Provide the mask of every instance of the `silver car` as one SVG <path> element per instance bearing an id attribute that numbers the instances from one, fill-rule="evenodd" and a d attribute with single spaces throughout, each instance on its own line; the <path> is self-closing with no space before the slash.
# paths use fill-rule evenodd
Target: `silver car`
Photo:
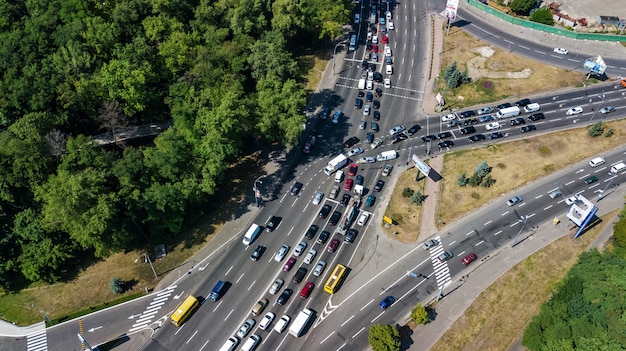
<path id="1" fill-rule="evenodd" d="M 364 152 L 364 150 L 362 148 L 358 147 L 353 149 L 348 152 L 348 157 L 350 157 L 358 155 Z"/>
<path id="2" fill-rule="evenodd" d="M 250 318 L 248 319 L 247 319 L 238 331 L 237 334 L 237 336 L 241 338 L 245 337 L 256 323 L 256 321 L 254 319 Z"/>
<path id="3" fill-rule="evenodd" d="M 358 160 L 357 161 L 358 164 L 367 163 L 372 163 L 376 162 L 376 159 L 377 158 L 369 156 L 371 157 L 365 157 L 361 158 Z"/>
<path id="4" fill-rule="evenodd" d="M 282 245 L 280 249 L 276 252 L 274 259 L 276 262 L 280 262 L 287 254 L 290 248 L 290 246 L 286 245 Z"/>
<path id="5" fill-rule="evenodd" d="M 423 248 L 427 250 L 428 250 L 433 247 L 438 245 L 440 243 L 436 240 L 432 239 L 425 242 L 424 241 Z"/>
<path id="6" fill-rule="evenodd" d="M 319 261 L 313 271 L 313 275 L 319 277 L 323 272 L 325 268 L 326 264 L 326 262 L 324 261 Z"/>
<path id="7" fill-rule="evenodd" d="M 300 242 L 296 247 L 294 250 L 294 256 L 299 256 L 303 253 L 307 246 L 306 242 Z"/>
<path id="8" fill-rule="evenodd" d="M 284 280 L 280 278 L 278 278 L 272 285 L 269 290 L 269 293 L 272 295 L 276 294 L 284 284 Z"/>
<path id="9" fill-rule="evenodd" d="M 314 197 L 312 202 L 314 205 L 318 205 L 322 200 L 324 195 L 322 192 L 317 192 Z"/>

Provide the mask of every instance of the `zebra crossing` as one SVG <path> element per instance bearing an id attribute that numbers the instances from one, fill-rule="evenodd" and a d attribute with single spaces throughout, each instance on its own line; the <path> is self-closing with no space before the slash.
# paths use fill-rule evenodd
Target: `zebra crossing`
<path id="1" fill-rule="evenodd" d="M 42 330 L 27 336 L 27 351 L 48 351 L 47 344 L 47 335 L 46 328 Z"/>
<path id="2" fill-rule="evenodd" d="M 450 271 L 448 266 L 447 261 L 441 262 L 437 257 L 445 251 L 441 243 L 441 239 L 439 236 L 435 238 L 440 244 L 429 249 L 431 261 L 433 265 L 434 269 L 434 273 L 436 278 L 438 289 L 441 289 L 447 285 L 451 282 L 451 278 Z"/>
<path id="3" fill-rule="evenodd" d="M 173 291 L 176 287 L 177 285 L 171 286 L 164 290 L 155 294 L 152 300 L 146 308 L 141 314 L 137 316 L 135 322 L 129 330 L 129 334 L 142 329 L 143 329 L 147 326 L 152 322 L 159 311 L 170 297 L 173 293 Z"/>

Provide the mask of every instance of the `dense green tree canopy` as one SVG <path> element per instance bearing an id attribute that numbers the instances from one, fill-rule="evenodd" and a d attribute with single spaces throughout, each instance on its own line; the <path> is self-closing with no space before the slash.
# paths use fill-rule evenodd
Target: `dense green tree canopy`
<path id="1" fill-rule="evenodd" d="M 353 7 L 349 0 L 243 0 L 225 1 L 203 0 L 121 0 L 115 1 L 29 0 L 0 2 L 0 165 L 0 228 L 4 234 L 0 239 L 0 284 L 7 286 L 10 281 L 55 281 L 62 279 L 67 261 L 91 255 L 103 257 L 114 251 L 175 241 L 185 222 L 200 217 L 197 213 L 222 184 L 226 170 L 252 138 L 287 144 L 298 142 L 304 120 L 305 94 L 296 59 L 304 43 L 337 38 Z M 172 120 L 173 126 L 153 140 L 119 142 L 103 147 L 91 142 L 94 135 L 105 133 L 115 137 L 125 129 Z"/>

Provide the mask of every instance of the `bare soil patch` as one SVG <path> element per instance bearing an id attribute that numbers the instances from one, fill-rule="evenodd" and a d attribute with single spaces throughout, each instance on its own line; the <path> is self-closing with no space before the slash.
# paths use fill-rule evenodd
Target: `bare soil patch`
<path id="1" fill-rule="evenodd" d="M 396 167 L 392 172 L 402 172 L 398 179 L 385 212 L 385 215 L 390 217 L 399 223 L 388 227 L 383 224 L 383 229 L 386 234 L 403 243 L 418 241 L 421 218 L 421 212 L 422 206 L 410 203 L 410 198 L 402 195 L 404 189 L 408 188 L 414 191 L 424 192 L 424 177 L 419 182 L 415 180 L 417 170 L 414 168 L 407 170 L 403 167 Z"/>

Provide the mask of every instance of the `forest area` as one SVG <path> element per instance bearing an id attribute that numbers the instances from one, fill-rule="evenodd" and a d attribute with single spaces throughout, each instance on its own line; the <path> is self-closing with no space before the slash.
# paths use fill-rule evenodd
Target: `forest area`
<path id="1" fill-rule="evenodd" d="M 297 141 L 302 130 L 307 94 L 302 83 L 303 68 L 296 58 L 303 49 L 329 42 L 342 34 L 342 25 L 348 22 L 353 4 L 348 0 L 97 0 L 1 1 L 0 7 L 0 149 L 2 166 L 0 172 L 0 286 L 6 290 L 19 290 L 33 283 L 52 283 L 69 278 L 67 267 L 106 257 L 112 253 L 174 241 L 183 227 L 197 219 L 223 182 L 226 171 L 251 141 L 289 145 Z M 119 131 L 126 128 L 172 120 L 173 126 L 152 140 L 143 144 L 119 143 L 110 147 L 100 147 L 91 140 L 94 135 Z"/>
<path id="2" fill-rule="evenodd" d="M 617 351 L 626 350 L 626 210 L 622 210 L 619 221 L 615 225 L 612 245 L 604 252 L 594 250 L 583 253 L 549 300 L 542 305 L 539 313 L 534 316 L 524 332 L 522 343 L 531 351 L 555 351 L 582 350 Z"/>

